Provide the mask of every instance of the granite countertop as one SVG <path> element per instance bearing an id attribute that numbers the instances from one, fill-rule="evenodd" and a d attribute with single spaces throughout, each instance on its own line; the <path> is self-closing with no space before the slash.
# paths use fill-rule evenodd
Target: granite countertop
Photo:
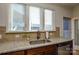
<path id="1" fill-rule="evenodd" d="M 73 39 L 69 39 L 59 38 L 52 38 L 54 39 L 49 39 L 51 42 L 46 43 L 42 44 L 31 45 L 30 46 L 29 41 L 24 40 L 20 40 L 16 41 L 18 40 L 14 41 L 16 40 L 12 41 L 2 42 L 0 42 L 0 54 L 3 53 L 11 52 L 14 51 L 25 50 L 33 48 L 40 47 L 48 45 L 56 44 L 64 42 L 71 41 Z"/>

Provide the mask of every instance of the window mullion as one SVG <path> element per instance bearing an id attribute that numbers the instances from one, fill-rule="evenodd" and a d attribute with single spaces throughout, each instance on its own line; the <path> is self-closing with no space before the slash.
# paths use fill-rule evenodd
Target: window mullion
<path id="1" fill-rule="evenodd" d="M 13 8 L 11 8 L 11 21 L 10 19 L 11 23 L 11 32 L 13 29 Z"/>
<path id="2" fill-rule="evenodd" d="M 53 11 L 52 14 L 52 26 L 53 24 L 52 30 L 55 31 L 56 30 L 55 27 L 55 11 Z"/>
<path id="3" fill-rule="evenodd" d="M 44 10 L 45 9 L 41 8 L 40 15 L 40 23 L 41 27 L 40 25 L 41 28 L 39 29 L 44 30 Z"/>
<path id="4" fill-rule="evenodd" d="M 26 5 L 24 5 L 24 20 L 23 18 L 24 22 L 24 26 L 25 24 L 24 31 L 26 31 L 26 12 L 25 14 L 26 10 Z"/>
<path id="5" fill-rule="evenodd" d="M 29 31 L 29 7 L 30 6 L 26 5 L 26 9 L 25 14 L 26 18 L 25 16 L 25 23 L 26 21 L 25 26 L 26 29 L 24 30 Z"/>
<path id="6" fill-rule="evenodd" d="M 11 17 L 12 13 L 11 10 L 12 12 L 11 8 L 11 4 L 9 4 L 8 14 L 9 12 L 8 17 L 9 21 L 8 19 L 7 29 L 6 32 L 9 32 L 11 29 L 12 24 L 11 23 L 12 15 Z"/>

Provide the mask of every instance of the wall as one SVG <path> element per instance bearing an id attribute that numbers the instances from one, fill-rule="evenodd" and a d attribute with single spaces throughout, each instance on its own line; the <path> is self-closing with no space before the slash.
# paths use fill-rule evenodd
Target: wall
<path id="1" fill-rule="evenodd" d="M 73 22 L 72 25 L 73 29 L 72 27 L 72 38 L 74 39 L 75 38 L 75 34 L 74 31 L 75 33 L 74 26 L 74 20 L 77 19 L 79 20 L 79 6 L 75 6 L 73 9 L 73 15 L 72 16 L 74 17 L 72 21 Z"/>
<path id="2" fill-rule="evenodd" d="M 60 36 L 63 36 L 63 16 L 67 17 L 71 17 L 72 15 L 72 10 L 69 8 L 68 8 L 61 6 L 53 4 L 30 4 L 28 5 L 33 5 L 41 7 L 46 8 L 52 9 L 56 11 L 56 15 L 54 16 L 56 16 L 55 21 L 55 25 L 56 27 L 60 27 Z M 9 12 L 8 14 L 9 8 L 8 9 L 9 5 L 10 4 L 0 4 L 0 26 L 6 26 L 8 24 L 6 24 L 8 20 L 8 16 Z"/>
<path id="3" fill-rule="evenodd" d="M 77 6 L 73 8 L 73 16 L 78 17 L 79 19 L 79 6 Z"/>
<path id="4" fill-rule="evenodd" d="M 8 41 L 21 40 L 25 40 L 23 39 L 28 40 L 27 38 L 29 38 L 29 40 L 36 40 L 37 38 L 37 32 L 14 32 L 16 33 L 12 32 L 10 33 L 6 33 L 5 36 L 6 37 L 2 37 L 6 40 L 0 40 L 1 41 Z M 50 39 L 55 38 L 59 38 L 60 37 L 59 33 L 59 29 L 60 28 L 56 27 L 56 31 L 50 31 L 49 33 L 49 37 Z M 45 31 L 41 31 L 40 34 L 40 38 L 41 40 L 46 38 L 45 32 L 46 33 Z"/>
<path id="5" fill-rule="evenodd" d="M 8 7 L 7 6 L 9 5 L 5 4 L 0 4 L 0 26 L 6 26 L 6 24 L 8 20 Z"/>

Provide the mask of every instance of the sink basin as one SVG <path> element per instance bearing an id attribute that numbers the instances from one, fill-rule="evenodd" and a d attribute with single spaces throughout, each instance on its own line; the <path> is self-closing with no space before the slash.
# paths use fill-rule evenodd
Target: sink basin
<path id="1" fill-rule="evenodd" d="M 36 41 L 32 41 L 28 42 L 32 45 L 37 44 L 47 43 L 52 41 L 49 40 L 34 40 Z"/>

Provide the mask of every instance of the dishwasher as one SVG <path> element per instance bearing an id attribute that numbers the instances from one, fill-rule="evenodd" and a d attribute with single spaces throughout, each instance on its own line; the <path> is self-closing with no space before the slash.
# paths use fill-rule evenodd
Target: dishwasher
<path id="1" fill-rule="evenodd" d="M 69 46 L 70 48 L 70 45 L 60 46 L 59 44 L 58 51 L 58 55 L 70 55 L 70 51 L 71 53 Z"/>

